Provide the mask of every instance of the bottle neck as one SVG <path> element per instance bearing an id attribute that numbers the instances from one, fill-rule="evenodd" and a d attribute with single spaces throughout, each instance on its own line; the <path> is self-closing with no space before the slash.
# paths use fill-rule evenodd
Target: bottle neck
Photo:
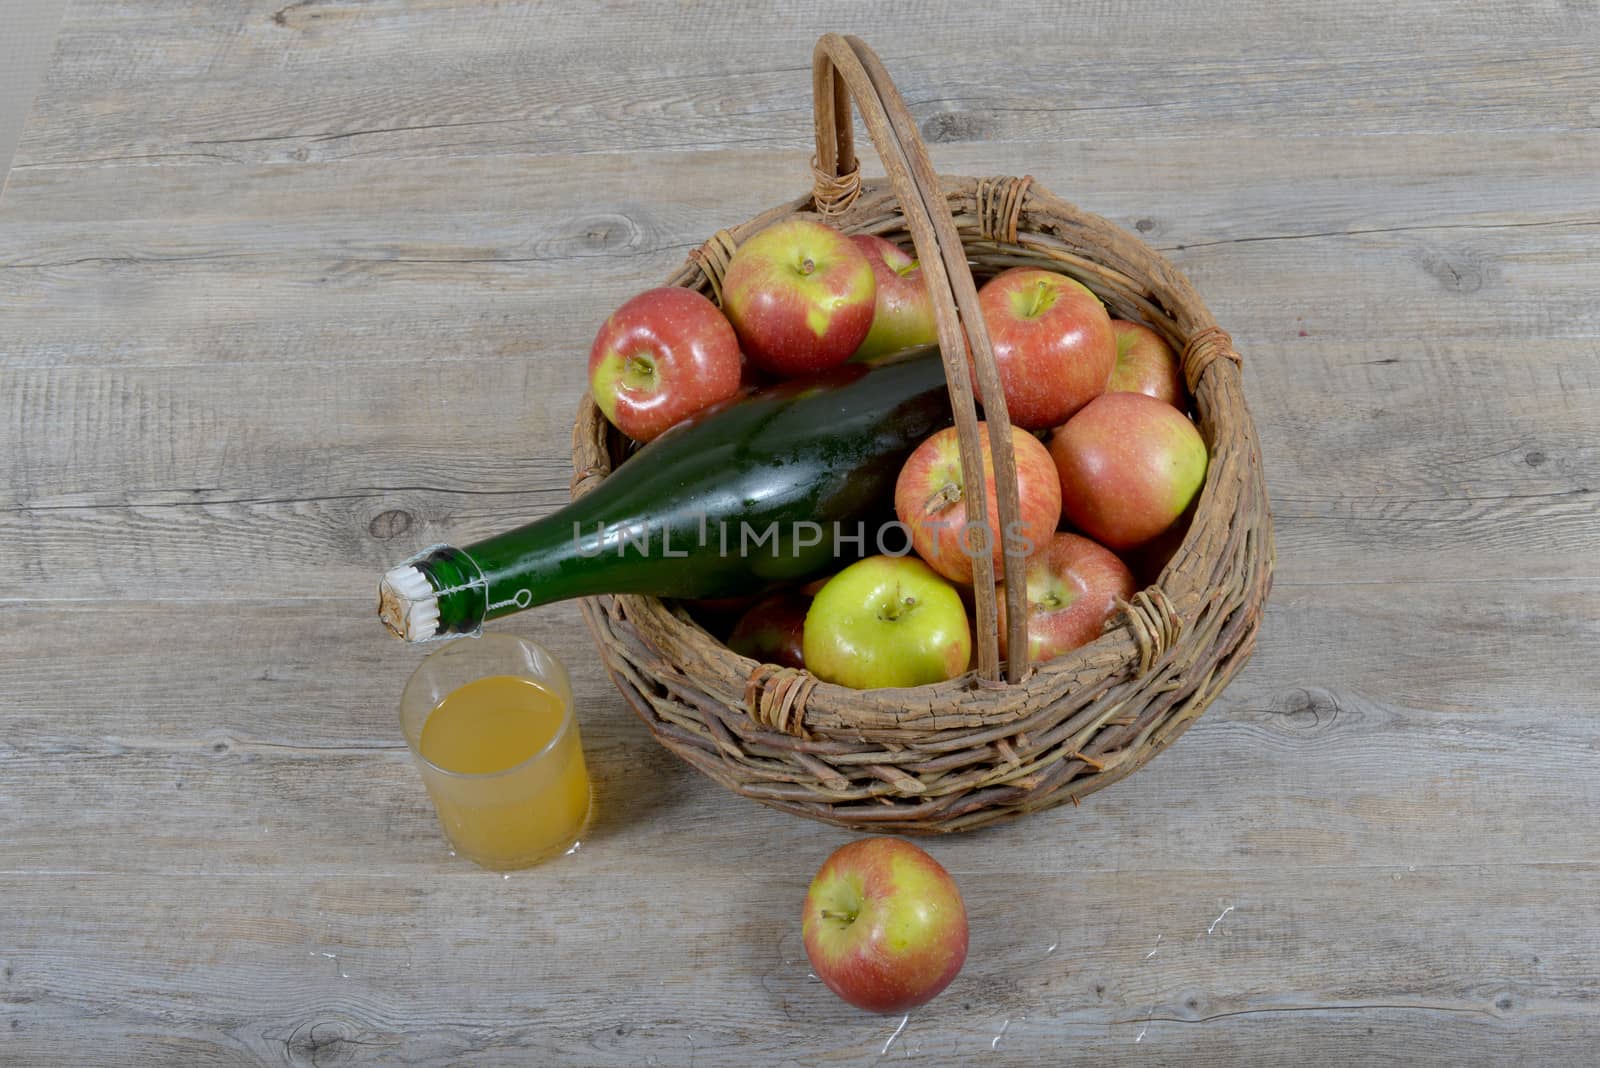
<path id="1" fill-rule="evenodd" d="M 409 642 L 423 641 L 444 635 L 475 633 L 489 613 L 488 587 L 481 569 L 472 557 L 459 548 L 443 545 L 426 551 L 407 563 L 391 569 L 383 576 L 379 591 L 379 615 L 391 632 Z"/>

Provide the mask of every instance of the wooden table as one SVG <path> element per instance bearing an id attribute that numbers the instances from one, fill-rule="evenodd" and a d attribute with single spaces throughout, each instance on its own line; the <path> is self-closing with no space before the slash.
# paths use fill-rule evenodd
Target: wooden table
<path id="1" fill-rule="evenodd" d="M 326 0 L 80 1 L 71 8 L 0 208 L 0 691 L 0 1063 L 26 1065 L 414 1063 L 680 1065 L 1183 1063 L 1589 1064 L 1600 1035 L 1600 507 L 1600 19 L 1590 3 L 1348 5 L 1292 0 L 1250 15 L 1213 3 L 728 7 Z M 810 874 L 849 835 L 730 796 L 659 750 L 605 679 L 571 605 L 529 613 L 502 626 L 551 645 L 572 667 L 601 815 L 577 856 L 502 878 L 449 857 L 396 725 L 397 695 L 420 651 L 385 637 L 372 613 L 377 573 L 429 542 L 467 540 L 554 509 L 567 497 L 569 432 L 592 332 L 613 305 L 663 278 L 708 234 L 806 189 L 810 46 L 826 29 L 858 31 L 883 53 L 947 173 L 1022 174 L 1144 235 L 1192 277 L 1242 350 L 1277 516 L 1279 572 L 1254 661 L 1170 754 L 1084 805 L 929 844 L 967 894 L 974 934 L 968 966 L 943 998 L 903 1020 L 857 1013 L 808 978 L 797 914 Z"/>

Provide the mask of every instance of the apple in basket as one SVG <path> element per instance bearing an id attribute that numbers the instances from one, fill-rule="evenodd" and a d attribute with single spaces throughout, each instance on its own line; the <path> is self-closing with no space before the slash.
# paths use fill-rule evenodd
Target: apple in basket
<path id="1" fill-rule="evenodd" d="M 600 411 L 622 434 L 646 443 L 686 417 L 734 395 L 741 386 L 742 361 L 735 332 L 721 312 L 702 294 L 682 287 L 661 287 L 644 292 L 628 300 L 604 322 L 593 343 L 587 365 L 591 392 Z"/>
<path id="2" fill-rule="evenodd" d="M 809 671 L 821 680 L 859 689 L 882 687 L 911 687 L 948 680 L 966 672 L 971 655 L 971 636 L 964 604 L 956 589 L 916 557 L 877 555 L 857 561 L 830 578 L 815 595 L 804 621 L 803 660 Z"/>
<path id="3" fill-rule="evenodd" d="M 1005 539 L 1001 539 L 992 454 L 986 422 L 978 424 L 984 474 L 988 530 L 968 530 L 964 500 L 966 490 L 955 427 L 939 431 L 922 442 L 905 462 L 895 484 L 895 508 L 898 519 L 910 529 L 913 548 L 933 569 L 954 582 L 972 583 L 974 554 L 990 553 L 998 576 L 1001 570 Z M 1060 482 L 1050 453 L 1034 436 L 1013 426 L 1011 438 L 1016 467 L 1020 509 L 1017 528 L 1006 533 L 1026 555 L 1045 545 L 1059 524 L 1061 513 Z"/>
<path id="4" fill-rule="evenodd" d="M 817 976 L 837 995 L 854 1006 L 876 1013 L 902 1013 L 928 1002 L 945 989 L 962 969 L 968 950 L 969 930 L 964 904 L 953 878 L 929 853 L 900 838 L 872 837 L 849 842 L 828 857 L 811 882 L 804 904 L 802 932 L 807 955 Z"/>
<path id="5" fill-rule="evenodd" d="M 875 309 L 870 331 L 851 359 L 867 363 L 908 349 L 935 344 L 938 340 L 933 301 L 919 262 L 893 242 L 876 235 L 860 234 L 850 238 L 865 254 L 874 272 L 876 284 Z"/>
<path id="6" fill-rule="evenodd" d="M 1005 271 L 987 282 L 979 293 L 980 308 L 989 333 L 1010 422 L 1025 429 L 1040 430 L 1057 426 L 1105 390 L 1117 356 L 1110 318 L 1098 298 L 1082 284 L 1061 274 L 1041 269 L 1018 267 Z"/>
<path id="7" fill-rule="evenodd" d="M 763 597 L 741 615 L 730 630 L 726 645 L 733 651 L 761 662 L 797 668 L 804 668 L 803 649 L 804 623 L 812 597 L 799 591 L 785 590 Z"/>
<path id="8" fill-rule="evenodd" d="M 1112 552 L 1084 536 L 1057 532 L 1042 550 L 1029 559 L 1026 572 L 1030 662 L 1041 663 L 1097 639 L 1107 621 L 1118 609 L 1118 601 L 1131 599 L 1136 591 L 1135 579 L 1127 566 Z M 1006 607 L 1003 591 L 997 598 L 999 614 L 999 640 L 1001 655 L 1007 656 Z"/>
<path id="9" fill-rule="evenodd" d="M 1158 333 L 1141 324 L 1114 319 L 1111 323 L 1116 345 L 1116 359 L 1106 392 L 1132 392 L 1145 394 L 1183 410 L 1185 389 L 1179 359 Z"/>
<path id="10" fill-rule="evenodd" d="M 750 361 L 766 372 L 787 376 L 819 372 L 847 361 L 870 331 L 875 308 L 876 284 L 873 270 L 864 253 L 845 235 L 824 223 L 796 218 L 772 225 L 743 242 L 732 256 L 723 283 L 723 307 Z"/>
<path id="11" fill-rule="evenodd" d="M 1186 415 L 1171 406 L 1140 393 L 1108 393 L 1094 400 L 1052 435 L 1049 447 L 1060 477 L 1064 513 L 1075 527 L 1112 550 L 1129 550 L 1162 534 L 1184 513 L 1203 485 L 1208 462 L 1206 443 Z"/>

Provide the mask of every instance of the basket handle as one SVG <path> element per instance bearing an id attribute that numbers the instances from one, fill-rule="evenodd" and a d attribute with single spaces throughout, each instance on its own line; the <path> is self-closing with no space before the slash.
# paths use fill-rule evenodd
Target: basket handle
<path id="1" fill-rule="evenodd" d="M 902 208 L 933 301 L 939 342 L 956 426 L 965 486 L 982 487 L 984 482 L 976 405 L 971 376 L 974 371 L 983 397 L 996 483 L 1000 531 L 1016 530 L 1020 508 L 1009 417 L 965 249 L 916 124 L 877 56 L 858 37 L 827 34 L 818 41 L 814 54 L 813 81 L 817 153 L 813 165 L 817 180 L 816 203 L 828 214 L 844 210 L 859 188 L 859 164 L 854 153 L 850 106 L 853 99 Z M 1013 540 L 1002 536 L 1007 616 L 1008 682 L 1024 679 L 1028 668 L 1025 562 Z M 984 680 L 999 681 L 998 616 L 992 553 L 973 554 L 979 676 Z M 963 494 L 968 530 L 988 530 L 986 493 Z"/>

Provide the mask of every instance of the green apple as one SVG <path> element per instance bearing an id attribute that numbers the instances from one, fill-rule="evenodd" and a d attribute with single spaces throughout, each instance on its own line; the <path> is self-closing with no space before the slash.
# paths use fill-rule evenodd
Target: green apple
<path id="1" fill-rule="evenodd" d="M 957 589 L 917 558 L 879 555 L 857 561 L 835 575 L 817 593 L 805 618 L 802 655 L 809 670 L 822 680 L 859 689 L 916 686 L 952 679 L 967 670 L 971 649 L 971 634 L 963 603 Z"/>

